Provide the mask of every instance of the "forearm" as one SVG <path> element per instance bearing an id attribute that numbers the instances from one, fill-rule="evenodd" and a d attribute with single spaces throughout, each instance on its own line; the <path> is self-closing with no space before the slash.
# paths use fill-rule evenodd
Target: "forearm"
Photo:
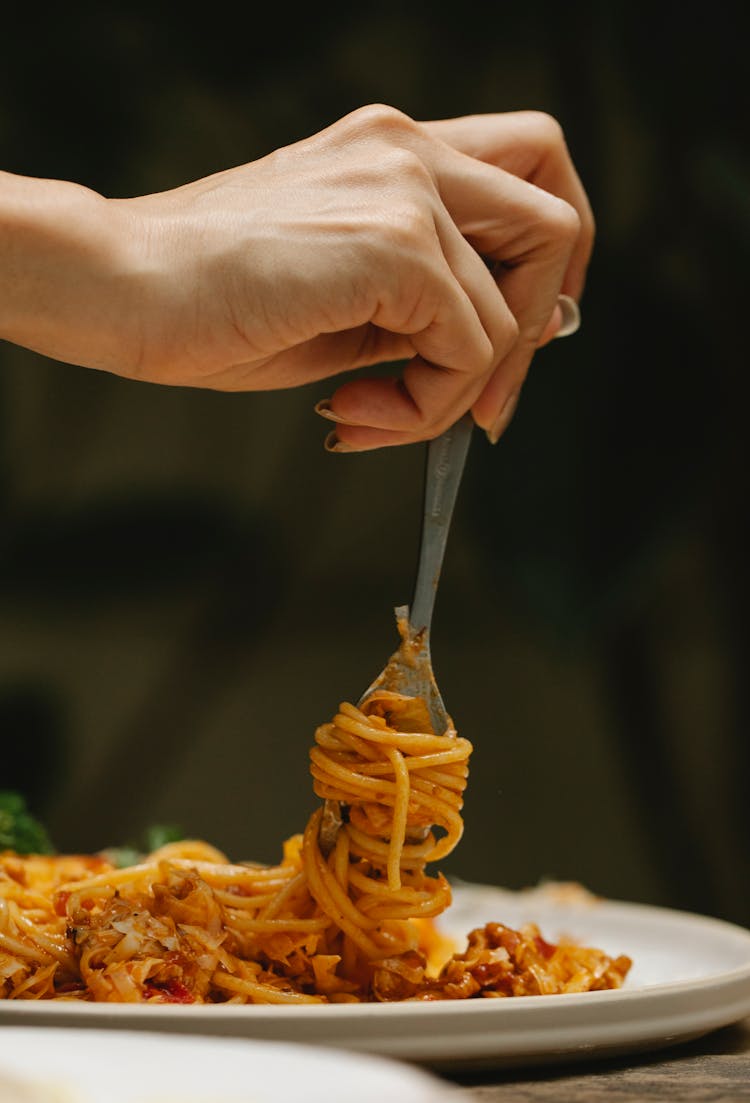
<path id="1" fill-rule="evenodd" d="M 88 189 L 72 183 L 23 177 L 0 172 L 0 337 L 60 360 L 108 370 L 122 360 L 122 337 L 124 306 L 128 293 L 128 254 L 131 250 L 121 207 Z"/>

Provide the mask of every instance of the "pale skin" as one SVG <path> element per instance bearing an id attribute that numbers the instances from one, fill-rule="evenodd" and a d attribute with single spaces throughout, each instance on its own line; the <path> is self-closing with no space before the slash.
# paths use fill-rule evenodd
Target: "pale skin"
<path id="1" fill-rule="evenodd" d="M 595 233 L 590 207 L 556 121 L 541 113 L 518 112 L 419 123 L 393 108 L 377 105 L 357 110 L 321 132 L 258 160 L 159 194 L 111 200 L 77 184 L 0 174 L 0 337 L 66 362 L 155 383 L 238 391 L 286 388 L 332 379 L 319 412 L 337 424 L 327 446 L 334 451 L 358 451 L 431 439 L 468 410 L 495 441 L 507 425 L 535 351 L 561 331 L 560 295 L 579 300 Z M 368 378 L 368 364 L 407 360 L 399 378 Z M 337 374 L 365 368 L 337 387 Z"/>

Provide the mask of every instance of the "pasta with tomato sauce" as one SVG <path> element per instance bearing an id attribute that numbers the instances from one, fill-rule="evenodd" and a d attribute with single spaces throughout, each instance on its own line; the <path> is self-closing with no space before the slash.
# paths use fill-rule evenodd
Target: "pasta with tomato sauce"
<path id="1" fill-rule="evenodd" d="M 303 834 L 287 839 L 278 865 L 236 864 L 204 841 L 169 843 L 138 863 L 118 870 L 103 856 L 0 854 L 0 998 L 169 1003 L 312 1003 L 489 998 L 614 988 L 623 983 L 631 961 L 572 944 L 549 944 L 532 924 L 517 931 L 494 923 L 471 932 L 466 950 L 456 954 L 432 922 L 451 902 L 450 886 L 443 875 L 427 873 L 427 866 L 449 854 L 462 836 L 461 812 L 471 745 L 452 730 L 435 735 L 423 700 L 380 690 L 359 707 L 344 702 L 331 722 L 318 727 L 310 759 L 315 791 L 324 802 L 312 815 Z"/>

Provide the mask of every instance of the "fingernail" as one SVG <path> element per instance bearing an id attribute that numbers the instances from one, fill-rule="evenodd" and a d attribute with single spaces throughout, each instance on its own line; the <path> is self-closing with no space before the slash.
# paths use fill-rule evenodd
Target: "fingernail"
<path id="1" fill-rule="evenodd" d="M 575 299 L 562 293 L 558 298 L 557 303 L 560 309 L 562 317 L 562 322 L 560 327 L 556 333 L 554 338 L 561 338 L 569 336 L 573 334 L 579 329 L 581 322 L 581 316 L 579 307 Z"/>
<path id="2" fill-rule="evenodd" d="M 352 425 L 356 423 L 351 422 L 332 411 L 329 399 L 323 399 L 314 405 L 314 412 L 329 420 L 338 423 Z"/>
<path id="3" fill-rule="evenodd" d="M 338 439 L 335 431 L 331 431 L 326 437 L 324 441 L 324 447 L 326 451 L 333 453 L 347 453 L 356 451 L 357 450 Z"/>
<path id="4" fill-rule="evenodd" d="M 515 413 L 520 397 L 520 389 L 511 394 L 507 400 L 500 414 L 493 425 L 487 432 L 488 441 L 492 444 L 496 444 L 509 425 Z"/>

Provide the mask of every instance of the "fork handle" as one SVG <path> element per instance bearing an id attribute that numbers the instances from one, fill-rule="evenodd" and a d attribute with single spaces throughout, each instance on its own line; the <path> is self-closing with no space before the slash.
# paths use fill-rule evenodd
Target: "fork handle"
<path id="1" fill-rule="evenodd" d="M 425 478 L 424 509 L 416 583 L 409 621 L 415 631 L 425 630 L 425 636 L 429 635 L 435 598 L 454 506 L 465 463 L 474 424 L 471 414 L 467 413 L 451 427 L 428 445 Z"/>

